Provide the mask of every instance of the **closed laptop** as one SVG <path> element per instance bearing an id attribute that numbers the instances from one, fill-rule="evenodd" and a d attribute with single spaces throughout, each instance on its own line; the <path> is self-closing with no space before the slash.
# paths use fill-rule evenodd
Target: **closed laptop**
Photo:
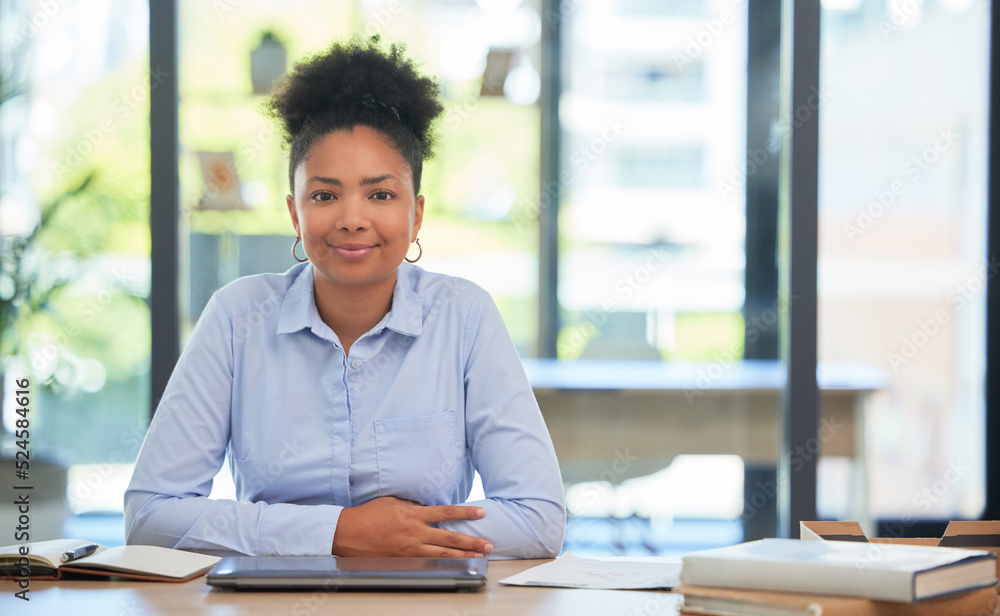
<path id="1" fill-rule="evenodd" d="M 210 586 L 240 590 L 270 590 L 285 589 L 314 590 L 319 589 L 338 590 L 342 589 L 363 590 L 473 590 L 486 584 L 487 560 L 480 558 L 422 558 L 394 557 L 380 558 L 332 557 L 228 557 L 217 563 L 207 575 L 206 581 Z"/>

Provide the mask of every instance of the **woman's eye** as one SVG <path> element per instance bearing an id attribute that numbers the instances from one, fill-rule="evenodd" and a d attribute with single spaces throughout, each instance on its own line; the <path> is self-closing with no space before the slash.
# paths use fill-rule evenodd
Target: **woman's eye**
<path id="1" fill-rule="evenodd" d="M 335 198 L 333 194 L 328 192 L 319 192 L 314 194 L 312 198 L 317 201 L 327 201 L 331 200 Z"/>
<path id="2" fill-rule="evenodd" d="M 392 198 L 393 194 L 386 191 L 378 191 L 372 195 L 372 198 L 376 200 L 388 200 Z"/>

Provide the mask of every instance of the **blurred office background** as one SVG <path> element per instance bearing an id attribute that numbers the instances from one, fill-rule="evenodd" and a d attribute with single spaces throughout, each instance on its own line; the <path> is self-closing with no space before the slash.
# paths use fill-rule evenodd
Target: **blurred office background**
<path id="1" fill-rule="evenodd" d="M 279 132 L 258 110 L 271 78 L 333 39 L 368 33 L 403 43 L 441 83 L 446 106 L 437 157 L 426 166 L 422 267 L 470 278 L 491 292 L 523 357 L 552 355 L 539 336 L 539 303 L 557 305 L 559 318 L 554 350 L 559 360 L 636 359 L 726 367 L 745 358 L 748 330 L 772 340 L 778 327 L 753 324 L 772 304 L 748 308 L 748 275 L 775 262 L 747 250 L 747 236 L 775 223 L 748 214 L 746 187 L 775 165 L 783 126 L 748 132 L 748 109 L 761 101 L 748 92 L 777 91 L 777 83 L 762 81 L 756 45 L 766 35 L 749 27 L 747 3 L 736 0 L 564 0 L 557 14 L 533 0 L 178 1 L 181 264 L 177 281 L 184 338 L 214 290 L 240 275 L 288 269 L 293 235 L 285 206 L 287 164 Z M 984 368 L 986 253 L 987 99 L 990 3 L 985 0 L 823 0 L 820 114 L 819 360 L 862 364 L 885 383 L 866 406 L 864 446 L 868 462 L 868 513 L 874 520 L 978 518 L 984 506 Z M 3 372 L 6 376 L 5 429 L 13 431 L 12 379 L 29 375 L 32 385 L 31 454 L 67 470 L 67 533 L 120 543 L 121 498 L 149 418 L 150 310 L 149 151 L 149 93 L 164 78 L 149 66 L 149 8 L 144 0 L 48 1 L 10 0 L 0 3 L 0 217 L 4 254 L 0 285 Z M 745 464 L 735 455 L 684 456 L 657 473 L 611 483 L 599 475 L 567 486 L 572 523 L 566 546 L 578 553 L 661 553 L 742 540 Z M 542 31 L 551 19 L 560 20 L 559 186 L 541 183 L 543 118 L 539 98 L 549 79 L 542 62 Z M 829 519 L 849 516 L 851 460 L 825 455 L 819 463 L 818 512 Z M 539 221 L 558 192 L 558 286 L 539 287 Z"/>

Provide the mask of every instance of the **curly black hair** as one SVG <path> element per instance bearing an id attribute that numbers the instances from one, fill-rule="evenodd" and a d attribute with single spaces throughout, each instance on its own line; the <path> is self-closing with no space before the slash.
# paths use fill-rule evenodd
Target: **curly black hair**
<path id="1" fill-rule="evenodd" d="M 378 36 L 365 40 L 356 38 L 333 44 L 326 50 L 308 57 L 295 65 L 294 69 L 280 81 L 264 106 L 264 113 L 282 122 L 289 149 L 289 188 L 294 194 L 294 172 L 316 140 L 330 133 L 362 125 L 376 130 L 390 141 L 412 168 L 415 192 L 419 193 L 423 159 L 432 156 L 434 143 L 433 124 L 443 110 L 440 100 L 440 87 L 433 79 L 419 74 L 413 62 L 405 57 L 402 44 L 393 44 L 385 51 Z"/>

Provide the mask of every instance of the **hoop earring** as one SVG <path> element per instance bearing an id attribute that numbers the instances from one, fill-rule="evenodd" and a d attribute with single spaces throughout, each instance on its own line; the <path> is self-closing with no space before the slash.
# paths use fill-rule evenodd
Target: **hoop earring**
<path id="1" fill-rule="evenodd" d="M 297 236 L 296 240 L 291 249 L 292 256 L 297 262 L 302 263 L 308 261 L 308 257 L 300 259 L 296 254 L 296 247 L 301 243 L 301 239 Z"/>
<path id="2" fill-rule="evenodd" d="M 404 260 L 409 263 L 415 263 L 421 259 L 422 255 L 422 247 L 420 244 L 418 237 L 415 241 L 418 247 L 419 251 L 418 256 L 414 259 L 410 259 L 404 256 Z"/>

